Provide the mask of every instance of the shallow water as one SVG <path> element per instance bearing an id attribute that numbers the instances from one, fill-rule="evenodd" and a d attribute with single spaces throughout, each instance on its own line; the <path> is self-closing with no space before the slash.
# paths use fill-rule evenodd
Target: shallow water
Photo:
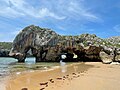
<path id="1" fill-rule="evenodd" d="M 49 86 L 51 87 L 52 85 L 56 85 L 52 87 L 54 87 L 59 83 L 60 86 L 60 80 L 62 84 L 63 87 L 64 82 L 68 81 L 67 82 L 67 85 L 70 84 L 72 79 L 75 79 L 81 76 L 79 75 L 86 71 L 90 68 L 94 67 L 91 65 L 86 65 L 83 63 L 75 63 L 68 65 L 64 65 L 67 67 L 62 66 L 58 68 L 52 69 L 45 71 L 41 72 L 41 71 L 28 72 L 22 73 L 18 75 L 13 76 L 12 79 L 10 79 L 6 86 L 6 89 L 4 90 L 21 90 L 25 88 L 27 88 L 29 90 L 43 90 L 43 88 L 45 89 L 46 87 L 48 90 L 57 90 L 57 89 L 58 88 L 56 88 L 48 89 L 49 87 Z M 71 89 L 58 89 L 58 90 L 70 90 Z M 71 90 L 74 90 L 72 88 Z M 65 69 L 64 71 L 62 70 Z M 59 87 L 58 85 L 57 87 Z"/>
<path id="2" fill-rule="evenodd" d="M 17 60 L 12 58 L 10 58 L 0 57 L 0 76 L 4 76 L 8 74 L 9 72 L 9 67 L 10 69 L 9 64 L 17 62 Z"/>
<path id="3" fill-rule="evenodd" d="M 47 62 L 35 63 L 35 58 L 26 58 L 25 63 L 17 63 L 17 59 L 5 57 L 0 57 L 0 77 L 8 76 L 9 75 L 14 73 L 18 73 L 19 75 L 19 72 L 25 71 L 36 70 L 44 70 L 55 66 L 59 66 L 61 64 L 57 63 L 49 63 Z"/>

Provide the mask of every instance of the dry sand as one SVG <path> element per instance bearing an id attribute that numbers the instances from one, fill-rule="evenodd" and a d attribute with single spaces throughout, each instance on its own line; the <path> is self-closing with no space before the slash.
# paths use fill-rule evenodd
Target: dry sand
<path id="1" fill-rule="evenodd" d="M 26 72 L 18 75 L 12 76 L 12 79 L 8 81 L 8 82 L 6 85 L 6 90 L 120 90 L 120 65 L 117 65 L 103 64 L 99 62 L 88 62 L 86 63 L 79 63 L 70 65 L 63 67 L 57 68 L 53 70 L 43 71 L 44 72 L 38 71 L 30 72 Z"/>

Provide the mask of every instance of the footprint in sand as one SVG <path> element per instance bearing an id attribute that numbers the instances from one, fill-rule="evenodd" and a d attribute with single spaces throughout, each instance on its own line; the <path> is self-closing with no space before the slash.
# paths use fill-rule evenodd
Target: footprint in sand
<path id="1" fill-rule="evenodd" d="M 28 88 L 23 88 L 20 90 L 28 90 Z"/>
<path id="2" fill-rule="evenodd" d="M 70 75 L 65 75 L 68 77 Z"/>
<path id="3" fill-rule="evenodd" d="M 64 80 L 68 77 L 65 76 L 63 76 L 63 80 Z"/>
<path id="4" fill-rule="evenodd" d="M 40 85 L 47 85 L 49 83 L 47 82 L 43 83 L 40 83 Z"/>
<path id="5" fill-rule="evenodd" d="M 76 75 L 76 73 L 71 73 L 74 75 Z"/>
<path id="6" fill-rule="evenodd" d="M 44 82 L 46 83 L 40 83 L 41 86 L 46 85 L 44 86 L 48 87 L 48 82 Z"/>
<path id="7" fill-rule="evenodd" d="M 81 76 L 79 75 L 75 76 L 73 76 L 73 78 L 77 78 Z"/>
<path id="8" fill-rule="evenodd" d="M 52 83 L 54 83 L 54 80 L 52 79 L 48 80 Z"/>
<path id="9" fill-rule="evenodd" d="M 63 78 L 66 78 L 64 75 Z"/>
<path id="10" fill-rule="evenodd" d="M 62 78 L 55 78 L 58 80 L 62 80 Z"/>

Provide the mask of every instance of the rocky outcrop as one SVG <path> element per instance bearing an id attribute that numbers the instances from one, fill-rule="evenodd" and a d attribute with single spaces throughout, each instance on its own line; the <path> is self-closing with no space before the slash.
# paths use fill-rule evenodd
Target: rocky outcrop
<path id="1" fill-rule="evenodd" d="M 0 42 L 0 57 L 9 57 L 9 53 L 12 46 L 12 43 L 10 42 Z"/>
<path id="2" fill-rule="evenodd" d="M 9 54 L 10 50 L 2 49 L 0 51 L 0 57 L 9 57 Z"/>
<path id="3" fill-rule="evenodd" d="M 101 47 L 91 46 L 89 48 L 85 50 L 85 56 L 86 60 L 85 58 L 86 61 L 92 61 L 90 60 L 94 61 L 92 60 L 97 61 L 101 61 L 101 59 L 99 55 L 101 51 Z"/>
<path id="4" fill-rule="evenodd" d="M 57 41 L 58 42 L 59 35 L 49 29 L 41 28 L 37 26 L 32 25 L 30 26 L 29 26 L 25 28 L 18 34 L 13 42 L 13 46 L 9 55 L 14 57 L 18 59 L 19 62 L 24 62 L 24 61 L 26 57 L 26 53 L 31 49 L 33 55 L 36 59 L 36 62 L 39 62 L 44 59 L 44 56 L 46 56 L 47 51 L 48 51 L 47 47 L 49 46 L 53 46 L 56 45 Z M 45 55 L 43 55 L 44 53 Z"/>
<path id="5" fill-rule="evenodd" d="M 103 40 L 105 40 L 105 41 L 110 43 L 116 47 L 120 47 L 120 36 L 113 36 L 115 37 L 111 37 Z"/>
<path id="6" fill-rule="evenodd" d="M 36 62 L 47 61 L 58 61 L 61 59 L 63 59 L 61 56 L 62 55 L 66 55 L 66 58 L 64 58 L 64 62 L 65 61 L 103 61 L 100 59 L 104 59 L 104 55 L 108 55 L 108 59 L 109 58 L 113 60 L 113 61 L 117 59 L 118 54 L 116 54 L 116 51 L 118 50 L 114 50 L 114 48 L 109 45 L 106 45 L 106 41 L 97 37 L 97 36 L 93 34 L 94 35 L 87 34 L 83 34 L 79 36 L 63 36 L 59 35 L 53 31 L 49 29 L 45 28 L 41 28 L 37 26 L 31 25 L 22 30 L 16 37 L 13 42 L 13 45 L 11 50 L 9 54 L 11 56 L 18 59 L 18 62 L 24 62 L 27 54 L 30 50 L 32 54 L 36 59 Z M 109 56 L 112 52 L 113 54 L 112 58 L 110 57 Z M 104 52 L 105 54 L 102 56 L 101 52 Z"/>

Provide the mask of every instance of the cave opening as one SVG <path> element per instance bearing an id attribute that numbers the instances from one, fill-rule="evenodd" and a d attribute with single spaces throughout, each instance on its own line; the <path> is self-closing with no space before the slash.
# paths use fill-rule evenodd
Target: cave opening
<path id="1" fill-rule="evenodd" d="M 27 51 L 25 61 L 26 64 L 35 64 L 36 63 L 35 58 L 32 53 L 32 49 L 31 48 Z"/>

